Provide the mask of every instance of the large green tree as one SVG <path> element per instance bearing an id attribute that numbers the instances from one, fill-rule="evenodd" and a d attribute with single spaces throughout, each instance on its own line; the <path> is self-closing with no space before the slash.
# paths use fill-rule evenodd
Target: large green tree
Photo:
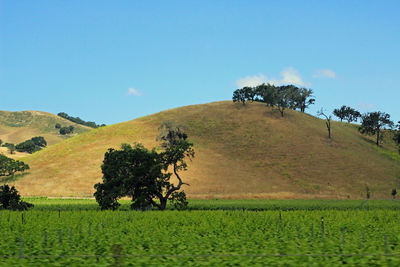
<path id="1" fill-rule="evenodd" d="M 312 96 L 313 92 L 312 89 L 302 88 L 296 88 L 293 95 L 295 103 L 295 108 L 301 109 L 299 110 L 304 113 L 306 108 L 315 103 L 315 98 L 311 98 L 314 96 Z"/>
<path id="2" fill-rule="evenodd" d="M 362 134 L 375 135 L 376 135 L 376 144 L 378 147 L 380 143 L 383 139 L 382 130 L 386 127 L 392 127 L 393 123 L 390 119 L 390 115 L 384 112 L 371 112 L 361 116 L 362 122 L 360 128 L 359 126 L 359 130 Z"/>
<path id="3" fill-rule="evenodd" d="M 118 199 L 125 196 L 131 197 L 132 201 L 131 208 L 144 210 L 153 207 L 163 210 L 166 208 L 167 201 L 171 199 L 177 208 L 184 208 L 187 204 L 185 192 L 180 190 L 184 183 L 181 178 L 179 172 L 187 169 L 186 158 L 192 159 L 194 156 L 193 144 L 187 141 L 187 136 L 182 130 L 182 128 L 166 123 L 160 127 L 161 135 L 160 133 L 159 140 L 163 141 L 161 146 L 163 150 L 159 152 L 154 148 L 151 150 L 146 149 L 143 145 L 139 144 L 132 146 L 124 143 L 119 151 L 111 148 L 106 152 L 103 163 L 101 167 L 103 174 L 103 182 L 95 185 L 96 191 L 94 195 L 102 209 L 115 209 L 119 207 Z M 170 179 L 175 176 L 179 183 L 175 184 Z M 172 169 L 173 173 L 168 171 Z"/>

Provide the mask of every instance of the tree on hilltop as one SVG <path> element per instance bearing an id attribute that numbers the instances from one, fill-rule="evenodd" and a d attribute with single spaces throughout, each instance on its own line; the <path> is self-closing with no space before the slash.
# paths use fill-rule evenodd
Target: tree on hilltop
<path id="1" fill-rule="evenodd" d="M 380 143 L 383 139 L 382 129 L 383 129 L 387 126 L 391 128 L 393 126 L 393 122 L 390 119 L 390 115 L 386 113 L 382 112 L 371 112 L 361 116 L 362 121 L 361 125 L 359 128 L 360 133 L 370 135 L 376 135 L 376 144 L 378 147 Z"/>
<path id="2" fill-rule="evenodd" d="M 342 122 L 346 115 L 346 108 L 348 108 L 344 105 L 339 109 L 334 109 L 333 114 L 340 119 L 341 123 Z"/>
<path id="3" fill-rule="evenodd" d="M 245 95 L 244 90 L 240 89 L 238 89 L 233 92 L 233 96 L 232 98 L 233 102 L 240 102 L 244 105 L 245 105 L 246 99 Z"/>
<path id="4" fill-rule="evenodd" d="M 315 98 L 311 98 L 313 93 L 312 89 L 302 88 L 297 88 L 294 93 L 295 107 L 300 109 L 300 111 L 304 113 L 306 108 L 315 103 Z"/>
<path id="5" fill-rule="evenodd" d="M 333 114 L 341 120 L 341 121 L 346 120 L 350 123 L 357 120 L 362 115 L 358 111 L 348 106 L 343 105 L 340 109 L 334 109 Z"/>
<path id="6" fill-rule="evenodd" d="M 166 208 L 167 201 L 171 200 L 176 208 L 183 209 L 188 205 L 184 191 L 180 191 L 184 183 L 181 178 L 179 172 L 187 169 L 186 158 L 192 159 L 194 156 L 193 144 L 187 141 L 187 135 L 183 132 L 183 128 L 169 123 L 166 123 L 160 126 L 160 135 L 158 139 L 162 141 L 161 146 L 164 150 L 158 153 L 155 148 L 151 150 L 146 149 L 143 145 L 139 144 L 132 146 L 124 143 L 119 151 L 111 148 L 106 152 L 102 166 L 103 178 L 103 183 L 99 183 L 95 185 L 96 191 L 94 195 L 102 209 L 115 209 L 119 207 L 118 198 L 125 196 L 129 196 L 132 200 L 131 208 L 144 210 L 150 207 L 154 207 L 163 210 Z M 177 185 L 173 184 L 170 180 L 174 174 L 178 181 Z M 173 174 L 167 171 L 171 166 L 173 170 Z"/>

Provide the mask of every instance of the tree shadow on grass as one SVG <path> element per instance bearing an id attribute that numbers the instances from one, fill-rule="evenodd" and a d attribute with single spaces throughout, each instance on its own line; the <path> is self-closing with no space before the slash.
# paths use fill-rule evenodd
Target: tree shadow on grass
<path id="1" fill-rule="evenodd" d="M 8 176 L 7 176 L 0 178 L 0 183 L 4 183 L 3 184 L 7 183 L 14 182 L 21 179 L 30 173 L 28 172 L 24 173 L 21 173 Z"/>
<path id="2" fill-rule="evenodd" d="M 367 138 L 371 136 L 360 135 L 361 139 L 368 143 L 372 144 L 376 146 L 376 140 L 372 140 L 371 138 Z"/>

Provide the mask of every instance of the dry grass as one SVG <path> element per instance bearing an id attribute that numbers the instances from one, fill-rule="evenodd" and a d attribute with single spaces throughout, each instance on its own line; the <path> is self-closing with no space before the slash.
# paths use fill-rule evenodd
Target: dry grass
<path id="1" fill-rule="evenodd" d="M 332 140 L 328 139 L 324 121 L 308 115 L 293 111 L 288 111 L 283 119 L 278 113 L 260 103 L 254 103 L 243 106 L 224 101 L 200 105 L 190 106 L 169 110 L 127 122 L 99 128 L 51 146 L 24 159 L 31 167 L 30 173 L 14 183 L 24 196 L 90 196 L 94 193 L 93 185 L 101 180 L 100 166 L 105 152 L 110 147 L 119 148 L 122 143 L 142 142 L 146 147 L 150 148 L 158 145 L 155 140 L 161 122 L 171 120 L 186 125 L 189 137 L 195 144 L 196 157 L 189 165 L 189 170 L 182 175 L 185 181 L 191 185 L 184 188 L 189 197 L 197 198 L 364 198 L 366 185 L 371 189 L 373 198 L 390 197 L 391 189 L 399 185 L 400 171 L 400 159 L 395 157 L 394 146 L 390 142 L 381 149 L 375 148 L 371 138 L 366 138 L 358 133 L 356 126 L 334 121 L 332 128 Z"/>
<path id="2" fill-rule="evenodd" d="M 91 130 L 91 128 L 74 123 L 64 119 L 56 115 L 49 113 L 37 111 L 24 111 L 18 112 L 0 111 L 0 139 L 4 142 L 17 144 L 36 136 L 43 136 L 49 145 L 52 145 L 61 142 L 70 137 L 71 136 L 63 136 L 59 134 L 59 130 L 55 128 L 56 123 L 60 123 L 63 126 L 68 126 L 73 125 L 75 129 L 75 134 L 72 136 Z M 7 149 L 0 147 L 0 151 L 10 157 L 16 159 L 26 156 L 26 153 L 21 153 L 9 154 Z"/>

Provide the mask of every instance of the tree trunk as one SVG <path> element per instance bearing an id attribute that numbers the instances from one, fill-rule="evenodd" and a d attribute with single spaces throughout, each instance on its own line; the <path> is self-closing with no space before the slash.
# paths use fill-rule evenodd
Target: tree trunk
<path id="1" fill-rule="evenodd" d="M 330 121 L 327 121 L 326 124 L 328 132 L 328 138 L 331 139 L 331 128 Z"/>
<path id="2" fill-rule="evenodd" d="M 278 107 L 279 110 L 281 114 L 281 117 L 284 117 L 284 108 L 280 107 Z"/>
<path id="3" fill-rule="evenodd" d="M 167 198 L 160 198 L 160 204 L 159 209 L 161 210 L 165 210 L 167 202 Z"/>
<path id="4" fill-rule="evenodd" d="M 379 128 L 377 131 L 377 136 L 376 145 L 379 146 L 380 132 Z"/>

